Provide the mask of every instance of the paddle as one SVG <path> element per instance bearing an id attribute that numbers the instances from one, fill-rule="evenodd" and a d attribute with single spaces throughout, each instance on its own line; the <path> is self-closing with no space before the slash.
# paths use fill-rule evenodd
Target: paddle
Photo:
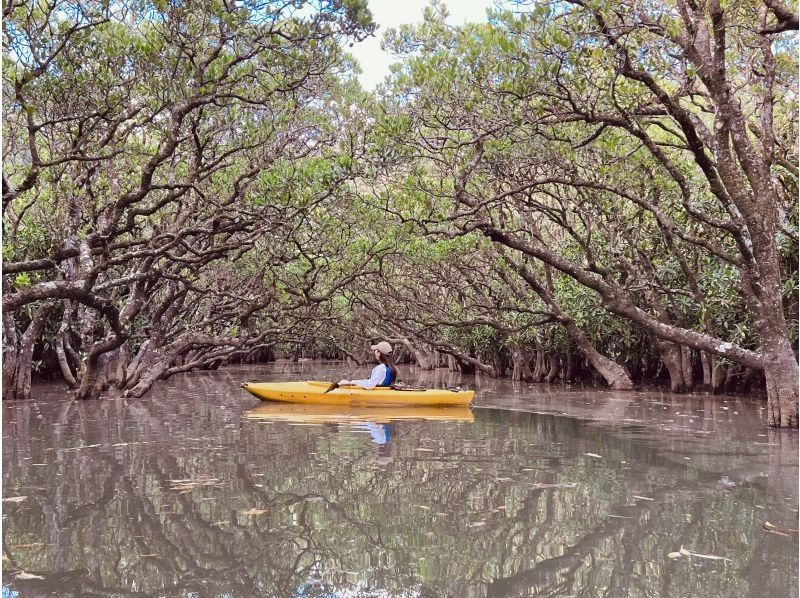
<path id="1" fill-rule="evenodd" d="M 338 382 L 334 382 L 322 393 L 325 394 L 339 387 L 339 383 Z"/>

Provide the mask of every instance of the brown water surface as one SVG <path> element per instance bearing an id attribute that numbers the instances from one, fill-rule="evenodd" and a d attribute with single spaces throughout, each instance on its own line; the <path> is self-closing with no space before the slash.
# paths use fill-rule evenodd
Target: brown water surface
<path id="1" fill-rule="evenodd" d="M 332 379 L 357 373 L 340 363 L 281 363 L 180 376 L 159 384 L 144 399 L 76 402 L 59 386 L 38 387 L 31 402 L 3 402 L 3 596 L 274 596 L 278 597 L 413 596 L 798 596 L 798 433 L 766 428 L 763 400 L 739 397 L 675 396 L 658 392 L 616 392 L 481 379 L 445 372 L 402 371 L 405 381 L 437 386 L 459 385 L 477 390 L 475 409 L 449 414 L 377 414 L 355 410 L 333 413 L 267 409 L 237 386 L 240 381 L 256 378 L 272 380 Z M 691 554 L 669 558 L 682 547 Z"/>

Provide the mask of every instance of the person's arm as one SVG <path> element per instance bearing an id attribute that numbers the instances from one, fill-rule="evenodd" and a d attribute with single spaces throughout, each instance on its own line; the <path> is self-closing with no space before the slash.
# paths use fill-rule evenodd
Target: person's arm
<path id="1" fill-rule="evenodd" d="M 359 386 L 365 389 L 372 389 L 382 382 L 385 377 L 385 366 L 382 364 L 378 364 L 371 372 L 370 378 L 361 380 L 354 380 L 350 381 L 350 384 Z"/>

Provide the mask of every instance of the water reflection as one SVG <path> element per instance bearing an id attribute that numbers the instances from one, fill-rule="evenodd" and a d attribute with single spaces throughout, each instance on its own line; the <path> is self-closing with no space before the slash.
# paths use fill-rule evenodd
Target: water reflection
<path id="1" fill-rule="evenodd" d="M 381 424 L 369 421 L 365 421 L 364 423 L 356 425 L 356 429 L 362 429 L 369 432 L 373 443 L 384 446 L 390 441 L 393 433 L 393 427 L 389 424 Z"/>
<path id="2" fill-rule="evenodd" d="M 237 388 L 244 369 L 170 380 L 148 399 L 77 403 L 43 397 L 37 402 L 3 404 L 3 497 L 23 499 L 3 502 L 4 585 L 25 595 L 112 595 L 138 592 L 170 596 L 360 596 L 364 595 L 443 596 L 605 595 L 610 596 L 797 596 L 797 437 L 737 422 L 738 435 L 724 433 L 728 409 L 696 416 L 703 426 L 680 422 L 673 405 L 664 417 L 663 397 L 640 394 L 627 399 L 563 392 L 561 407 L 580 401 L 628 401 L 615 424 L 558 415 L 483 408 L 439 418 L 404 417 L 400 414 L 306 412 L 257 403 Z M 556 406 L 558 394 L 494 383 L 479 403 L 545 409 Z M 729 557 L 732 562 L 665 556 L 682 545 L 699 553 Z M 302 370 L 282 365 L 275 378 L 302 377 Z M 757 406 L 739 405 L 739 414 L 757 420 Z M 767 519 L 785 536 L 763 529 Z M 382 437 L 367 426 L 389 426 Z M 462 376 L 446 384 L 469 384 Z M 681 412 L 700 405 L 683 403 Z"/>
<path id="3" fill-rule="evenodd" d="M 368 421 L 386 423 L 394 421 L 407 420 L 474 421 L 474 416 L 470 407 L 400 407 L 396 406 L 382 407 L 356 407 L 344 405 L 329 405 L 297 404 L 264 402 L 244 414 L 249 419 L 316 424 L 329 423 L 368 422 Z"/>

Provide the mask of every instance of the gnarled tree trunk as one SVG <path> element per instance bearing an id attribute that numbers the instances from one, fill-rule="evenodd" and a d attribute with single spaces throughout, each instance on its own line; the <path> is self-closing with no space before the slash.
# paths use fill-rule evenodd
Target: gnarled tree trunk
<path id="1" fill-rule="evenodd" d="M 455 357 L 451 355 L 447 355 L 447 366 L 449 371 L 460 372 L 461 370 L 460 365 L 459 367 L 458 361 Z"/>
<path id="2" fill-rule="evenodd" d="M 662 361 L 668 371 L 670 378 L 670 388 L 673 393 L 682 393 L 687 391 L 687 387 L 684 378 L 684 371 L 680 345 L 667 341 L 657 341 L 656 346 Z"/>
<path id="3" fill-rule="evenodd" d="M 69 342 L 67 338 L 68 330 L 68 326 L 71 310 L 70 301 L 64 301 L 64 312 L 62 316 L 62 321 L 55 343 L 55 348 L 60 370 L 65 381 L 70 389 L 74 389 L 79 385 L 72 371 L 66 352 L 66 346 Z"/>
<path id="4" fill-rule="evenodd" d="M 65 336 L 64 332 L 60 332 L 55 343 L 55 348 L 60 369 L 63 377 L 70 389 L 75 389 L 78 385 L 77 381 L 74 376 L 68 361 L 64 347 L 65 345 Z"/>
<path id="5" fill-rule="evenodd" d="M 505 376 L 505 360 L 502 354 L 496 344 L 493 344 L 491 348 L 492 365 L 494 372 L 495 377 L 501 377 Z"/>
<path id="6" fill-rule="evenodd" d="M 102 340 L 94 343 L 85 361 L 84 373 L 79 387 L 76 393 L 76 399 L 97 399 L 106 388 L 107 373 L 112 357 L 109 353 L 119 348 L 126 341 L 125 337 L 112 333 Z"/>
<path id="7" fill-rule="evenodd" d="M 712 390 L 712 379 L 713 357 L 708 353 L 704 351 L 700 351 L 700 357 L 703 373 L 703 383 L 702 385 L 704 390 Z"/>
<path id="8" fill-rule="evenodd" d="M 559 360 L 556 354 L 550 354 L 547 358 L 549 368 L 546 376 L 545 377 L 545 382 L 549 384 L 550 383 L 557 378 L 559 369 Z"/>
<path id="9" fill-rule="evenodd" d="M 532 381 L 537 382 L 541 382 L 546 374 L 545 354 L 543 349 L 538 349 L 536 352 L 535 367 L 532 376 Z"/>
<path id="10" fill-rule="evenodd" d="M 766 380 L 768 403 L 767 415 L 768 425 L 775 427 L 798 427 L 798 364 L 788 340 L 784 343 L 777 343 L 775 347 L 765 352 L 764 359 L 764 372 Z"/>
<path id="11" fill-rule="evenodd" d="M 12 386 L 14 399 L 26 399 L 30 398 L 31 382 L 32 359 L 35 342 L 39 339 L 51 307 L 50 303 L 43 303 L 36 311 L 30 323 L 22 337 L 13 375 Z"/>
<path id="12" fill-rule="evenodd" d="M 610 388 L 618 390 L 630 390 L 634 386 L 628 373 L 623 366 L 615 361 L 604 356 L 597 351 L 585 335 L 572 320 L 568 320 L 565 325 L 578 350 L 585 356 L 587 360 L 604 379 Z"/>
<path id="13" fill-rule="evenodd" d="M 694 385 L 693 365 L 692 356 L 692 350 L 688 347 L 684 345 L 680 345 L 681 366 L 683 381 L 687 390 L 691 390 Z"/>
<path id="14" fill-rule="evenodd" d="M 727 365 L 724 361 L 714 358 L 712 361 L 711 388 L 713 393 L 718 393 L 722 391 L 726 377 L 727 371 Z"/>
<path id="15" fill-rule="evenodd" d="M 611 388 L 619 390 L 628 390 L 633 388 L 633 384 L 628 373 L 623 366 L 602 355 L 597 351 L 583 332 L 577 325 L 574 320 L 565 313 L 555 299 L 552 282 L 549 274 L 550 269 L 546 269 L 547 285 L 543 285 L 531 271 L 517 265 L 512 265 L 521 276 L 545 303 L 566 329 L 576 347 L 585 357 Z M 547 378 L 547 382 L 551 381 L 552 366 Z"/>
<path id="16" fill-rule="evenodd" d="M 403 338 L 399 340 L 409 351 L 413 356 L 419 368 L 423 370 L 431 370 L 436 368 L 432 355 L 419 345 L 406 338 Z"/>
<path id="17" fill-rule="evenodd" d="M 520 348 L 515 348 L 511 350 L 511 357 L 513 366 L 511 379 L 515 381 L 529 381 L 532 377 L 532 373 L 530 367 L 530 356 L 525 351 Z"/>
<path id="18" fill-rule="evenodd" d="M 14 394 L 14 384 L 16 373 L 17 363 L 19 354 L 17 350 L 18 338 L 15 321 L 13 316 L 9 311 L 4 311 L 2 315 L 3 327 L 3 351 L 2 378 L 3 398 L 13 398 Z"/>

